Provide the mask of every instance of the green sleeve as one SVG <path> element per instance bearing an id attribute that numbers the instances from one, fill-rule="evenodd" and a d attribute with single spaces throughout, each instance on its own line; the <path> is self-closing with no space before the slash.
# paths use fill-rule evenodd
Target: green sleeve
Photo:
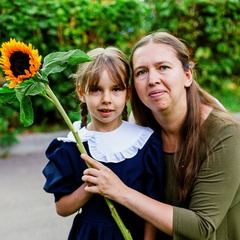
<path id="1" fill-rule="evenodd" d="M 196 240 L 207 239 L 215 239 L 216 235 L 216 231 L 219 227 L 223 219 L 227 217 L 229 209 L 236 204 L 236 196 L 239 196 L 240 172 L 240 132 L 236 125 L 232 124 L 223 124 L 218 128 L 216 128 L 217 132 L 213 133 L 213 132 L 208 136 L 210 146 L 213 150 L 208 160 L 206 158 L 203 162 L 196 180 L 194 184 L 190 199 L 190 204 L 188 209 L 174 207 L 173 222 L 174 240 L 192 239 Z M 240 213 L 238 218 L 240 223 Z M 227 229 L 224 230 L 226 233 Z M 236 220 L 236 215 L 234 219 Z"/>

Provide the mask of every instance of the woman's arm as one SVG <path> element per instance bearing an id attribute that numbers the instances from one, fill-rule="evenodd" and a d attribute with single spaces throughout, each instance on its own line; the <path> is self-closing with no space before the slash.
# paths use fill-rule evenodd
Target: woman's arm
<path id="1" fill-rule="evenodd" d="M 91 193 L 97 193 L 109 198 L 117 202 L 126 207 L 146 220 L 154 225 L 162 231 L 172 236 L 173 222 L 173 207 L 169 205 L 159 202 L 136 191 L 126 186 L 111 170 L 95 160 L 88 156 L 84 154 L 80 156 L 94 167 L 92 168 L 86 169 L 82 178 L 84 182 L 89 183 L 85 186 L 85 190 Z"/>
<path id="2" fill-rule="evenodd" d="M 59 201 L 55 202 L 56 210 L 57 213 L 62 216 L 68 216 L 74 213 L 80 209 L 90 198 L 93 194 L 89 192 L 85 191 L 85 189 L 84 189 L 87 185 L 88 184 L 84 183 L 77 189 L 72 193 L 64 196 L 59 199 Z"/>

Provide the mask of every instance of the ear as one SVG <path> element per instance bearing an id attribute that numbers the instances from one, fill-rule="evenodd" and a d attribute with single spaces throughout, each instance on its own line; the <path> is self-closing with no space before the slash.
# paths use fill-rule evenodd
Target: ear
<path id="1" fill-rule="evenodd" d="M 193 71 L 191 67 L 189 70 L 185 72 L 185 77 L 186 75 L 185 80 L 184 86 L 187 88 L 190 87 L 193 81 Z"/>
<path id="2" fill-rule="evenodd" d="M 77 93 L 80 100 L 80 101 L 85 103 L 86 102 L 85 99 L 84 93 L 81 88 L 80 85 L 77 85 L 76 90 Z"/>

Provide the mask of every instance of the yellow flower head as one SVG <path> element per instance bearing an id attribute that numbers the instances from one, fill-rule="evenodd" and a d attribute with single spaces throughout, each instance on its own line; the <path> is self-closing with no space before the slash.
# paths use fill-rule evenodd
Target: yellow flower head
<path id="1" fill-rule="evenodd" d="M 32 44 L 27 45 L 19 41 L 18 42 L 14 39 L 10 39 L 10 41 L 2 44 L 0 51 L 2 56 L 0 59 L 0 67 L 2 67 L 6 76 L 6 80 L 11 81 L 8 88 L 14 88 L 18 83 L 18 85 L 26 79 L 33 77 L 40 68 L 41 62 L 42 57 L 38 55 L 38 50 L 32 50 Z"/>

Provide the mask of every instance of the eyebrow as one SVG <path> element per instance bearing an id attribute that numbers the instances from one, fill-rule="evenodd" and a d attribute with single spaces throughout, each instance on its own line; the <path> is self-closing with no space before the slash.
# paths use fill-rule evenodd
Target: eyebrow
<path id="1" fill-rule="evenodd" d="M 139 69 L 146 68 L 145 66 L 139 66 L 135 68 L 134 67 L 134 71 Z"/>
<path id="2" fill-rule="evenodd" d="M 172 66 L 173 64 L 171 62 L 167 61 L 161 61 L 154 63 L 155 67 L 157 65 L 168 64 Z M 134 68 L 134 71 L 139 69 L 146 68 L 146 66 L 144 65 L 139 65 L 141 66 L 136 66 L 138 67 Z"/>

